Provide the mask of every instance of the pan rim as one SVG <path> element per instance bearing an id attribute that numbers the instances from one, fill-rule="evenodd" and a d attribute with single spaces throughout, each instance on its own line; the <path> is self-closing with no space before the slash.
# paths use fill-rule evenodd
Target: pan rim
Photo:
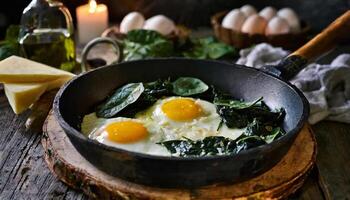
<path id="1" fill-rule="evenodd" d="M 197 160 L 195 161 L 208 160 L 229 159 L 256 153 L 262 151 L 267 151 L 273 148 L 274 144 L 280 143 L 289 138 L 297 135 L 305 124 L 309 115 L 309 104 L 306 98 L 298 88 L 282 78 L 268 73 L 259 69 L 254 68 L 225 61 L 200 59 L 194 59 L 174 57 L 168 57 L 166 58 L 155 58 L 131 61 L 108 65 L 82 73 L 74 77 L 60 88 L 54 99 L 53 110 L 54 115 L 58 121 L 59 125 L 63 128 L 66 135 L 75 137 L 77 139 L 100 148 L 109 152 L 123 153 L 128 155 L 145 159 L 160 160 L 183 161 L 188 161 Z M 177 61 L 182 61 L 184 60 L 193 61 L 210 62 L 214 64 L 223 64 L 228 66 L 226 67 L 235 67 L 242 68 L 246 70 L 253 70 L 270 77 L 286 85 L 299 96 L 303 106 L 303 112 L 295 127 L 279 138 L 268 144 L 261 145 L 235 154 L 211 155 L 199 157 L 192 156 L 190 157 L 169 156 L 155 155 L 131 151 L 111 146 L 106 145 L 95 140 L 89 138 L 73 127 L 69 125 L 63 117 L 60 110 L 60 99 L 65 91 L 71 84 L 87 74 L 93 73 L 98 70 L 102 70 L 111 67 L 116 67 L 120 65 L 131 63 L 153 62 L 157 62 L 170 61 L 168 60 Z"/>

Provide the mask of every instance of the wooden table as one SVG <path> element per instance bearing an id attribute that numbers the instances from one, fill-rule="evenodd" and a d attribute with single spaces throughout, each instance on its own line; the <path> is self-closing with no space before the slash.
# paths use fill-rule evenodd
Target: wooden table
<path id="1" fill-rule="evenodd" d="M 49 171 L 43 158 L 44 153 L 40 141 L 41 133 L 25 131 L 24 123 L 29 113 L 25 113 L 19 116 L 14 115 L 2 91 L 0 93 L 0 151 L 0 199 L 88 199 L 81 192 L 72 190 L 55 178 Z M 350 198 L 350 150 L 349 146 L 350 142 L 350 125 L 332 122 L 322 122 L 313 127 L 316 134 L 319 151 L 317 163 L 318 167 L 314 169 L 304 186 L 295 194 L 290 199 L 324 199 L 325 197 L 335 199 L 341 199 Z"/>
<path id="2" fill-rule="evenodd" d="M 88 199 L 81 192 L 70 189 L 51 174 L 43 158 L 44 153 L 40 142 L 41 132 L 33 132 L 25 130 L 24 124 L 29 114 L 29 112 L 16 116 L 12 111 L 4 95 L 3 90 L 0 90 L 0 199 Z M 300 190 L 290 197 L 290 199 L 350 199 L 350 124 L 344 124 L 340 123 L 323 121 L 313 126 L 318 145 L 317 167 L 315 167 L 304 185 Z M 326 63 L 340 53 L 346 52 L 350 52 L 350 46 L 339 48 L 320 62 Z"/>

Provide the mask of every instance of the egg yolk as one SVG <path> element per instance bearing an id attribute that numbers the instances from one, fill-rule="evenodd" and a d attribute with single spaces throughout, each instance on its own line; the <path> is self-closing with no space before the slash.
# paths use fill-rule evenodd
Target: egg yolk
<path id="1" fill-rule="evenodd" d="M 122 143 L 130 143 L 138 141 L 145 138 L 148 134 L 147 129 L 140 123 L 132 121 L 123 121 L 119 122 L 113 122 L 106 126 L 105 130 L 108 134 L 108 138 L 113 141 L 115 142 Z"/>
<path id="2" fill-rule="evenodd" d="M 175 121 L 188 121 L 193 119 L 196 118 L 201 115 L 202 111 L 201 107 L 196 104 L 193 100 L 189 99 L 174 99 L 164 103 L 161 108 L 167 117 Z"/>

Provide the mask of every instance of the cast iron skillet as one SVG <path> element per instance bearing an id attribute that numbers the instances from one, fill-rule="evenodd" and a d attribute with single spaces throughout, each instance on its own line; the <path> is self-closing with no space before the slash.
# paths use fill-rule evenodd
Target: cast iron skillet
<path id="1" fill-rule="evenodd" d="M 131 182 L 153 186 L 171 188 L 188 188 L 214 184 L 241 181 L 258 175 L 274 166 L 286 153 L 306 121 L 308 116 L 309 107 L 305 98 L 299 90 L 284 80 L 292 77 L 303 68 L 307 61 L 325 52 L 336 43 L 339 35 L 345 35 L 349 29 L 350 11 L 345 14 L 320 34 L 304 46 L 286 58 L 278 65 L 274 67 L 267 67 L 273 74 L 239 65 L 215 61 L 174 58 L 143 60 L 121 63 L 100 68 L 77 76 L 62 88 L 56 96 L 54 104 L 54 112 L 55 116 L 76 149 L 90 162 L 104 172 Z M 80 125 L 82 117 L 92 111 L 96 105 L 102 101 L 115 89 L 127 83 L 145 81 L 153 81 L 160 78 L 166 78 L 170 76 L 174 78 L 182 76 L 190 76 L 199 78 L 208 84 L 212 84 L 230 93 L 235 97 L 251 101 L 263 96 L 267 104 L 273 108 L 285 108 L 287 114 L 283 126 L 288 133 L 272 143 L 244 151 L 234 155 L 213 156 L 189 158 L 154 156 L 132 152 L 104 145 L 88 138 L 79 132 Z"/>

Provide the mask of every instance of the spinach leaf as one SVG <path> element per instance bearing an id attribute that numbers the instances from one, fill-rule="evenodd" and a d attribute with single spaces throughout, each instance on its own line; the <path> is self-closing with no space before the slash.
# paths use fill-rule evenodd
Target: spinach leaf
<path id="1" fill-rule="evenodd" d="M 169 79 L 167 80 L 163 80 L 159 79 L 159 80 L 152 82 L 147 83 L 143 83 L 144 89 L 143 93 L 141 95 L 137 100 L 136 102 L 128 106 L 122 111 L 120 112 L 120 116 L 129 117 L 134 117 L 136 113 L 143 110 L 152 105 L 160 98 L 164 96 L 170 96 L 172 93 L 172 84 Z"/>
<path id="2" fill-rule="evenodd" d="M 233 56 L 238 53 L 237 52 L 234 47 L 218 41 L 213 37 L 205 37 L 207 38 L 192 39 L 191 42 L 191 47 L 181 53 L 185 57 L 191 58 L 206 59 L 217 59 L 228 56 Z"/>
<path id="3" fill-rule="evenodd" d="M 124 60 L 126 61 L 158 57 L 168 57 L 172 55 L 173 51 L 173 43 L 167 39 L 162 36 L 162 35 L 155 31 L 148 30 L 144 30 L 140 29 L 141 30 L 135 30 L 129 31 L 126 37 L 123 41 L 123 50 Z"/>
<path id="4" fill-rule="evenodd" d="M 249 122 L 249 116 L 239 111 L 234 109 L 230 109 L 229 107 L 223 106 L 217 106 L 217 112 L 220 116 L 228 128 L 242 128 L 246 127 Z"/>
<path id="5" fill-rule="evenodd" d="M 272 128 L 270 126 L 266 127 L 260 122 L 254 118 L 254 120 L 250 123 L 247 126 L 245 132 L 244 130 L 244 135 L 248 136 L 252 136 L 256 135 L 259 136 L 264 135 L 269 133 L 267 132 L 272 130 Z"/>
<path id="6" fill-rule="evenodd" d="M 140 97 L 144 90 L 144 87 L 142 83 L 130 83 L 116 90 L 114 94 L 105 102 L 97 108 L 97 112 L 96 113 L 98 117 L 109 118 L 114 116 L 119 112 L 129 105 L 133 103 Z"/>
<path id="7" fill-rule="evenodd" d="M 211 136 L 203 139 L 204 140 L 193 141 L 188 139 L 186 140 L 173 140 L 162 142 L 156 143 L 164 146 L 172 154 L 176 154 L 182 157 L 195 156 L 215 155 L 230 154 L 236 153 L 236 144 L 234 140 L 220 136 Z"/>
<path id="8" fill-rule="evenodd" d="M 272 124 L 270 123 L 264 123 L 260 121 L 259 121 L 255 118 L 252 122 L 248 124 L 245 131 L 244 132 L 243 137 L 249 137 L 254 136 L 260 137 L 260 139 L 265 141 L 265 143 L 270 143 L 279 137 L 285 134 L 284 130 L 279 126 L 281 124 L 276 125 L 275 127 L 270 125 Z"/>
<path id="9" fill-rule="evenodd" d="M 170 81 L 170 79 L 165 80 L 159 79 L 157 81 L 145 83 L 144 82 L 145 92 L 146 93 L 155 97 L 156 98 L 160 98 L 164 96 L 168 96 L 172 94 L 173 86 L 173 85 Z"/>
<path id="10" fill-rule="evenodd" d="M 237 100 L 229 99 L 225 99 L 216 97 L 215 99 L 214 97 L 214 105 L 219 106 L 226 106 L 230 108 L 239 110 L 241 109 L 245 109 L 251 107 L 255 105 L 263 100 L 263 97 L 261 97 L 253 102 L 246 102 Z"/>
<path id="11" fill-rule="evenodd" d="M 243 128 L 247 126 L 255 120 L 266 125 L 272 126 L 276 126 L 280 125 L 283 120 L 285 115 L 285 111 L 281 108 L 280 110 L 272 111 L 264 102 L 262 97 L 253 102 L 249 103 L 243 101 L 239 101 L 234 99 L 229 95 L 213 89 L 214 93 L 214 103 L 216 107 L 218 113 L 221 117 L 225 124 L 230 128 Z"/>
<path id="12" fill-rule="evenodd" d="M 254 135 L 250 136 L 242 135 L 237 139 L 236 146 L 237 144 L 237 148 L 236 153 L 237 153 L 241 151 L 266 144 L 266 143 L 261 137 Z"/>
<path id="13" fill-rule="evenodd" d="M 210 88 L 204 82 L 199 79 L 191 77 L 182 77 L 173 82 L 173 93 L 180 96 L 189 96 L 202 93 L 208 90 Z"/>
<path id="14" fill-rule="evenodd" d="M 211 136 L 207 137 L 202 140 L 193 141 L 189 139 L 183 140 L 172 140 L 156 143 L 163 146 L 172 154 L 182 157 L 196 156 L 219 155 L 224 155 L 235 154 L 248 149 L 263 145 L 267 143 L 262 137 L 256 135 L 248 136 L 243 134 L 235 140 L 228 138 L 220 136 Z"/>
<path id="15" fill-rule="evenodd" d="M 284 130 L 280 127 L 274 127 L 270 134 L 271 135 L 267 135 L 262 138 L 264 139 L 266 143 L 270 143 L 274 141 L 276 139 L 280 137 L 285 134 Z"/>

